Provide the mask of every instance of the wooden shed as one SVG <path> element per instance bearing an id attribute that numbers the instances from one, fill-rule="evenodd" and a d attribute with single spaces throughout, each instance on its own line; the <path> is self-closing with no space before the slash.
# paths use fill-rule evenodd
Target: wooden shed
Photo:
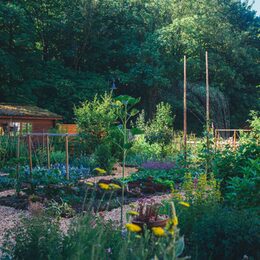
<path id="1" fill-rule="evenodd" d="M 63 118 L 59 115 L 51 112 L 45 109 L 30 105 L 20 105 L 14 104 L 0 103 L 0 135 L 7 134 L 11 135 L 15 135 L 18 133 L 22 134 L 27 133 L 47 133 L 50 129 L 55 127 L 57 122 Z"/>

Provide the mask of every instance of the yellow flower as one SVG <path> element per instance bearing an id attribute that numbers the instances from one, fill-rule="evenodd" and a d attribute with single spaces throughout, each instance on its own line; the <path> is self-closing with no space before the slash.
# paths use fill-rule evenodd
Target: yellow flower
<path id="1" fill-rule="evenodd" d="M 177 216 L 174 216 L 172 220 L 174 226 L 177 226 L 178 224 L 178 220 Z"/>
<path id="2" fill-rule="evenodd" d="M 186 207 L 190 207 L 190 204 L 186 202 L 182 201 L 178 203 L 181 205 L 182 205 Z"/>
<path id="3" fill-rule="evenodd" d="M 137 233 L 138 232 L 139 232 L 143 229 L 141 227 L 135 224 L 129 223 L 128 223 L 125 225 L 128 231 Z"/>
<path id="4" fill-rule="evenodd" d="M 165 236 L 165 232 L 163 228 L 159 227 L 153 227 L 152 230 L 154 234 L 154 235 L 159 236 Z"/>
<path id="5" fill-rule="evenodd" d="M 84 183 L 88 186 L 94 186 L 94 183 L 90 182 L 86 182 Z"/>
<path id="6" fill-rule="evenodd" d="M 110 186 L 109 187 L 115 190 L 120 189 L 121 189 L 121 186 L 117 184 L 112 183 L 108 185 Z"/>
<path id="7" fill-rule="evenodd" d="M 137 216 L 140 214 L 138 212 L 133 210 L 130 210 L 126 213 L 133 216 Z"/>
<path id="8" fill-rule="evenodd" d="M 100 183 L 98 184 L 101 189 L 105 190 L 109 190 L 110 188 L 108 184 L 102 183 Z"/>
<path id="9" fill-rule="evenodd" d="M 97 171 L 98 174 L 102 175 L 106 173 L 106 170 L 105 170 L 101 168 L 96 168 L 93 170 Z"/>

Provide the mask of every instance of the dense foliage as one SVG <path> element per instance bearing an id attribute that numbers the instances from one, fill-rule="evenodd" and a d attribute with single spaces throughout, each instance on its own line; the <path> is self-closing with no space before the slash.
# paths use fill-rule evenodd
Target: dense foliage
<path id="1" fill-rule="evenodd" d="M 183 55 L 188 54 L 189 101 L 191 126 L 195 130 L 203 124 L 204 108 L 204 51 L 209 50 L 210 79 L 212 90 L 212 117 L 216 126 L 229 126 L 230 120 L 233 127 L 242 125 L 250 109 L 257 109 L 256 85 L 259 84 L 259 36 L 258 31 L 260 20 L 245 2 L 229 0 L 175 1 L 164 0 L 156 1 L 152 0 L 138 1 L 107 0 L 103 1 L 83 0 L 45 0 L 41 1 L 25 0 L 14 1 L 4 0 L 0 2 L 0 102 L 33 103 L 63 115 L 66 121 L 73 121 L 73 107 L 84 100 L 93 98 L 95 94 L 109 90 L 113 84 L 117 88 L 116 92 L 141 96 L 149 117 L 159 101 L 168 101 L 177 111 L 176 123 L 180 127 L 181 100 Z M 227 104 L 224 108 L 220 104 Z M 223 118 L 218 117 L 224 114 Z"/>

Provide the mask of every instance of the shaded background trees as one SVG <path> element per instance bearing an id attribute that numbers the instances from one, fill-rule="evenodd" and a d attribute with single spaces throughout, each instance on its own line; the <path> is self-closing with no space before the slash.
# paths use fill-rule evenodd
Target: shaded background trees
<path id="1" fill-rule="evenodd" d="M 232 0 L 177 1 L 173 0 L 102 0 L 43 0 L 39 1 L 27 0 L 8 1 L 4 0 L 0 2 L 0 102 L 33 103 L 63 115 L 67 122 L 73 121 L 73 107 L 84 100 L 93 98 L 94 94 L 109 91 L 114 81 L 117 95 L 123 93 L 142 97 L 142 106 L 146 109 L 148 116 L 152 115 L 157 102 L 166 101 L 172 105 L 176 114 L 176 128 L 181 127 L 182 117 L 182 60 L 185 53 L 188 57 L 188 79 L 191 92 L 188 98 L 190 130 L 200 129 L 204 122 L 203 116 L 205 103 L 203 90 L 205 74 L 205 49 L 209 51 L 210 85 L 212 89 L 213 108 L 212 117 L 216 127 L 237 127 L 243 125 L 250 109 L 260 109 L 257 97 L 257 86 L 260 77 L 259 58 L 259 48 L 260 44 L 259 31 L 260 20 L 247 4 Z"/>

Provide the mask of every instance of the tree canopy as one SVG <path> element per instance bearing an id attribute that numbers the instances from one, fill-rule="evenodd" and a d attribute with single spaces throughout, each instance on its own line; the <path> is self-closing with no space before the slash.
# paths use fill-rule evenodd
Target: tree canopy
<path id="1" fill-rule="evenodd" d="M 203 90 L 205 79 L 205 50 L 209 51 L 209 69 L 213 108 L 211 116 L 216 126 L 228 126 L 219 122 L 220 112 L 231 116 L 227 120 L 232 127 L 243 125 L 251 109 L 259 110 L 258 89 L 260 75 L 259 56 L 260 39 L 259 34 L 260 19 L 247 3 L 236 0 L 109 0 L 43 0 L 39 1 L 29 0 L 2 0 L 0 4 L 0 101 L 35 104 L 60 114 L 69 122 L 74 120 L 73 110 L 81 101 L 92 99 L 95 95 L 110 90 L 113 83 L 116 87 L 115 94 L 129 94 L 143 99 L 141 104 L 147 111 L 150 117 L 158 102 L 163 101 L 170 103 L 175 110 L 177 127 L 181 126 L 183 65 L 183 55 L 187 55 L 188 63 L 187 69 L 190 93 L 188 97 L 189 119 L 189 127 L 196 129 L 202 125 L 205 102 Z M 226 105 L 224 109 L 220 109 L 218 95 Z"/>

